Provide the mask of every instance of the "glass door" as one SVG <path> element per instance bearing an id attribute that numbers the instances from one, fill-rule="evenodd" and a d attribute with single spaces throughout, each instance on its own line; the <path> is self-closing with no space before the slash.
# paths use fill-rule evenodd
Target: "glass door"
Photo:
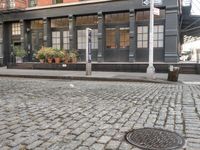
<path id="1" fill-rule="evenodd" d="M 37 59 L 35 57 L 38 50 L 41 49 L 42 46 L 44 46 L 43 43 L 44 45 L 43 36 L 43 32 L 41 31 L 32 31 L 31 34 L 31 52 L 30 56 L 31 54 L 30 61 L 37 61 Z"/>
<path id="2" fill-rule="evenodd" d="M 109 61 L 113 62 L 118 61 L 128 61 L 129 42 L 129 28 L 127 27 L 117 27 L 113 28 L 106 28 L 106 44 L 105 57 L 105 61 Z"/>

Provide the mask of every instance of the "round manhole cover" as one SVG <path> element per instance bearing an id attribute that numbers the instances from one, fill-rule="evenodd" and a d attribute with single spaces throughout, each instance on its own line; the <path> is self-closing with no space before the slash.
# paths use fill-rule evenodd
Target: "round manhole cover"
<path id="1" fill-rule="evenodd" d="M 172 150 L 180 148 L 184 146 L 185 142 L 184 138 L 183 138 L 178 134 L 177 133 L 166 130 L 153 128 L 143 128 L 141 129 L 137 129 L 130 132 L 126 135 L 126 137 L 127 141 L 137 147 L 142 149 L 155 150 Z"/>

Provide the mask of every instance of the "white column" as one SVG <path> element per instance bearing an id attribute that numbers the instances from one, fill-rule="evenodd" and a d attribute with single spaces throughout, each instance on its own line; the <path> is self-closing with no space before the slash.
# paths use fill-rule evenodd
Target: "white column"
<path id="1" fill-rule="evenodd" d="M 147 69 L 147 76 L 150 78 L 154 78 L 155 74 L 155 69 L 153 65 L 153 55 L 154 51 L 153 53 L 154 43 L 154 36 L 153 38 L 154 34 L 154 0 L 150 0 L 150 19 L 149 34 L 149 65 Z"/>

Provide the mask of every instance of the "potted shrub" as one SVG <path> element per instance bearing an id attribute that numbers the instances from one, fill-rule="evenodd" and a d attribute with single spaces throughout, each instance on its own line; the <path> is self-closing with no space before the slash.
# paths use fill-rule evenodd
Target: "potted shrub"
<path id="1" fill-rule="evenodd" d="M 54 60 L 55 58 L 55 63 L 58 64 L 61 62 L 61 61 L 65 56 L 64 52 L 61 50 L 55 49 Z"/>
<path id="2" fill-rule="evenodd" d="M 41 48 L 37 53 L 36 58 L 40 60 L 40 63 L 44 63 L 45 61 L 46 56 L 46 52 L 44 48 Z"/>
<path id="3" fill-rule="evenodd" d="M 25 49 L 21 48 L 20 46 L 16 46 L 15 48 L 14 46 L 14 53 L 16 57 L 16 63 L 22 63 L 23 61 L 23 57 L 26 56 L 26 52 Z"/>
<path id="4" fill-rule="evenodd" d="M 77 60 L 78 54 L 77 50 L 70 50 L 68 54 L 69 58 L 69 62 L 72 63 L 77 63 Z"/>
<path id="5" fill-rule="evenodd" d="M 46 48 L 45 52 L 46 50 L 46 57 L 48 61 L 48 63 L 52 63 L 53 57 L 54 59 L 55 52 L 53 48 L 50 47 Z"/>

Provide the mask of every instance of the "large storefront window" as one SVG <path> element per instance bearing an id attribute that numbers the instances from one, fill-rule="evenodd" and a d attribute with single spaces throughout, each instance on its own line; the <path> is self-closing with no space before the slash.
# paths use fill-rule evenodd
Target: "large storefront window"
<path id="1" fill-rule="evenodd" d="M 76 19 L 76 23 L 77 39 L 77 48 L 79 52 L 79 61 L 85 61 L 85 57 L 86 41 L 86 28 L 91 28 L 92 30 L 92 60 L 95 61 L 97 60 L 97 56 L 98 42 L 98 16 L 96 15 L 89 15 L 87 16 L 77 16 Z"/>
<path id="2" fill-rule="evenodd" d="M 20 35 L 21 33 L 20 23 L 12 23 L 12 35 Z"/>
<path id="3" fill-rule="evenodd" d="M 58 18 L 54 19 L 51 19 L 51 23 L 52 37 L 52 46 L 53 48 L 62 49 L 68 50 L 70 47 L 69 32 L 69 28 L 68 30 L 69 25 L 68 18 Z"/>
<path id="4" fill-rule="evenodd" d="M 78 30 L 77 32 L 78 42 L 77 40 L 78 44 L 78 49 L 86 49 L 86 30 Z M 92 49 L 98 49 L 98 30 L 97 29 L 93 29 L 92 32 Z"/>

